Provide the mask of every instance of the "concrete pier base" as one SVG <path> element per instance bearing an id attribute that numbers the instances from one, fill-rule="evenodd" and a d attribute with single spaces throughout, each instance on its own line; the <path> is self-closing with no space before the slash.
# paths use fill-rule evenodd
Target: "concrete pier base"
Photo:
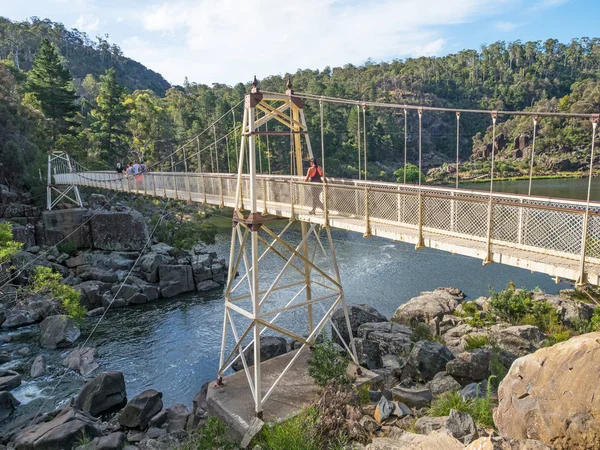
<path id="1" fill-rule="evenodd" d="M 67 236 L 72 235 L 66 240 L 81 248 L 90 247 L 90 239 L 89 226 L 85 226 L 77 230 L 85 221 L 88 210 L 84 208 L 69 208 L 67 209 L 58 209 L 42 212 L 42 218 L 44 223 L 45 233 L 45 245 L 55 245 Z"/>
<path id="2" fill-rule="evenodd" d="M 212 417 L 217 417 L 227 424 L 232 438 L 241 440 L 255 416 L 254 403 L 245 372 L 243 370 L 223 378 L 224 386 L 216 388 L 216 381 L 210 384 L 207 393 L 208 414 Z M 294 416 L 315 399 L 319 392 L 319 388 L 308 374 L 307 362 L 310 355 L 310 350 L 305 348 L 294 364 L 282 379 L 263 406 L 263 421 L 268 424 L 278 423 Z M 276 379 L 296 353 L 295 351 L 266 361 L 261 364 L 263 387 L 263 395 L 268 391 Z M 378 381 L 379 375 L 362 368 L 362 376 L 356 380 L 357 386 L 366 382 L 374 383 Z M 354 376 L 356 372 L 356 366 L 350 364 L 348 370 Z"/>

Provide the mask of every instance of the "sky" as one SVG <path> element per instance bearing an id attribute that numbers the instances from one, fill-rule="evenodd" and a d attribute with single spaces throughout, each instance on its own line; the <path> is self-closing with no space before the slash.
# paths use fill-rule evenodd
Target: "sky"
<path id="1" fill-rule="evenodd" d="M 499 41 L 560 39 L 564 43 L 575 37 L 597 37 L 600 33 L 596 20 L 600 15 L 600 0 L 228 0 L 0 0 L 0 15 L 17 21 L 35 16 L 48 19 L 85 32 L 91 37 L 109 34 L 109 41 L 118 44 L 125 54 L 164 76 L 171 84 L 182 84 L 186 76 L 192 82 L 209 84 L 247 82 L 255 75 L 259 78 L 305 69 L 320 69 L 341 66 L 348 63 L 359 65 L 371 58 L 374 62 L 422 56 L 441 56 Z"/>

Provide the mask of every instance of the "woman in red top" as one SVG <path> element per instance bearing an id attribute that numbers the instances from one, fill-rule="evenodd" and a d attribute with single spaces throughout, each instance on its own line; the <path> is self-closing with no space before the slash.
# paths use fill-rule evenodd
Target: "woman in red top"
<path id="1" fill-rule="evenodd" d="M 322 169 L 315 158 L 310 158 L 310 167 L 308 171 L 304 181 L 307 182 L 315 183 L 315 185 L 311 186 L 312 202 L 313 207 L 309 214 L 315 214 L 315 210 L 317 206 L 324 210 L 324 205 L 320 199 L 320 195 L 322 191 L 322 185 L 323 181 L 327 181 L 325 177 Z"/>

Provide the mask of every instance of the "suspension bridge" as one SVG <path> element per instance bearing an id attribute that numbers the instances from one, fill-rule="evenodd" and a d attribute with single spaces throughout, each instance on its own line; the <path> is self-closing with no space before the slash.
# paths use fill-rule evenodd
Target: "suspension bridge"
<path id="1" fill-rule="evenodd" d="M 287 93 L 261 92 L 256 82 L 245 98 L 239 150 L 236 154 L 237 173 L 202 171 L 201 148 L 195 153 L 195 142 L 188 143 L 163 160 L 170 170 L 159 164 L 146 173 L 130 176 L 109 171 L 91 171 L 79 166 L 64 154 L 56 153 L 49 157 L 48 209 L 65 198 L 81 205 L 78 186 L 175 199 L 233 208 L 233 221 L 218 385 L 228 368 L 237 360 L 242 361 L 257 415 L 261 416 L 264 405 L 283 376 L 295 362 L 299 351 L 267 389 L 261 382 L 261 364 L 251 364 L 261 361 L 260 345 L 255 345 L 266 330 L 292 338 L 304 346 L 312 345 L 337 308 L 344 310 L 348 331 L 350 327 L 330 229 L 337 228 L 408 243 L 481 259 L 483 264 L 500 263 L 550 275 L 555 278 L 600 285 L 600 203 L 590 201 L 595 140 L 598 115 L 470 110 L 464 110 L 355 101 L 294 93 L 289 82 Z M 323 137 L 323 104 L 329 102 L 357 107 L 362 114 L 362 154 L 359 140 L 358 157 L 367 168 L 366 107 L 394 108 L 402 111 L 417 110 L 419 120 L 419 166 L 421 170 L 422 116 L 430 111 L 447 111 L 457 113 L 457 174 L 458 170 L 458 132 L 461 111 L 490 116 L 495 144 L 497 117 L 504 115 L 524 115 L 532 117 L 534 134 L 531 168 L 535 149 L 535 129 L 541 116 L 570 116 L 591 122 L 590 176 L 587 201 L 493 192 L 495 148 L 491 153 L 490 191 L 428 186 L 419 178 L 418 184 L 395 183 L 327 177 L 319 183 L 306 182 L 300 175 L 304 172 L 303 161 L 313 156 L 303 105 L 304 101 L 318 101 L 321 121 L 321 160 L 325 161 L 325 145 Z M 290 174 L 267 175 L 258 173 L 256 141 L 260 136 L 290 136 Z M 306 311 L 307 333 L 302 334 L 274 323 L 278 317 L 301 308 Z M 278 234 L 269 227 L 270 221 L 282 218 L 301 222 L 302 241 L 298 244 L 286 239 L 287 226 Z M 276 276 L 266 276 L 263 267 L 270 253 L 282 264 Z M 270 301 L 277 290 L 288 293 L 285 305 Z M 270 120 L 284 126 L 285 131 L 268 130 Z M 350 338 L 345 347 L 356 361 L 356 352 Z M 317 250 L 327 256 L 327 260 L 315 260 Z M 242 275 L 236 280 L 238 268 Z"/>

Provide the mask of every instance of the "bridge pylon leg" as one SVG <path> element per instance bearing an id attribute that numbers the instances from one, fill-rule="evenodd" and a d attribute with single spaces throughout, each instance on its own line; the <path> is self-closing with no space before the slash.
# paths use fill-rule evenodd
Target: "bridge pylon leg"
<path id="1" fill-rule="evenodd" d="M 280 381 L 294 364 L 306 347 L 312 346 L 328 324 L 332 324 L 332 331 L 341 336 L 331 319 L 338 307 L 343 312 L 350 335 L 349 343 L 341 340 L 351 358 L 358 363 L 330 230 L 317 224 L 302 222 L 300 226 L 300 236 L 294 232 L 293 222 L 282 223 L 277 217 L 264 217 L 258 207 L 264 208 L 266 200 L 260 203 L 261 187 L 256 178 L 255 136 L 268 115 L 281 120 L 281 113 L 287 109 L 301 108 L 301 102 L 288 91 L 288 95 L 262 94 L 256 87 L 247 95 L 242 129 L 243 137 L 239 154 L 238 173 L 235 205 L 241 205 L 244 158 L 248 155 L 250 211 L 246 213 L 236 207 L 233 216 L 228 276 L 225 292 L 225 306 L 222 335 L 218 385 L 222 385 L 223 376 L 232 367 L 244 371 L 255 405 L 255 416 L 262 417 L 264 404 L 274 392 Z M 261 369 L 261 339 L 275 334 L 285 339 L 289 338 L 300 344 L 300 348 L 281 372 L 269 375 L 270 384 L 264 384 Z M 292 111 L 288 125 L 299 133 L 294 138 L 297 144 L 304 126 L 298 111 Z M 302 173 L 301 146 L 297 145 L 297 173 Z M 259 120 L 255 120 L 257 109 L 265 113 Z M 284 104 L 276 109 L 271 104 L 279 100 Z M 321 238 L 324 230 L 328 240 Z M 245 141 L 249 151 L 245 152 Z"/>
<path id="2" fill-rule="evenodd" d="M 46 195 L 47 199 L 47 209 L 51 210 L 60 202 L 66 200 L 71 202 L 83 208 L 82 200 L 76 182 L 80 180 L 75 179 L 78 175 L 74 167 L 68 154 L 60 151 L 52 151 L 48 153 L 47 180 L 47 191 Z M 73 184 L 67 185 L 57 185 L 53 183 L 53 176 L 59 174 L 69 174 L 73 179 Z"/>

